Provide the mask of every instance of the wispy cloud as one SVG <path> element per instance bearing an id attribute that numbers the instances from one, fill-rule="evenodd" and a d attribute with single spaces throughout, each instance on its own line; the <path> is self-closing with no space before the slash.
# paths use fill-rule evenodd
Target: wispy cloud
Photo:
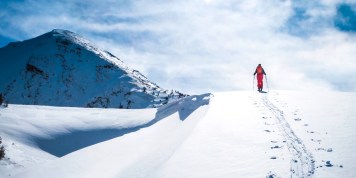
<path id="1" fill-rule="evenodd" d="M 114 53 L 132 67 L 139 70 L 164 88 L 174 88 L 186 92 L 198 93 L 214 91 L 235 90 L 252 90 L 253 73 L 257 64 L 262 62 L 267 74 L 270 89 L 327 89 L 347 91 L 356 91 L 356 80 L 350 77 L 355 75 L 356 61 L 356 35 L 351 31 L 344 31 L 336 25 L 335 21 L 343 12 L 340 8 L 340 4 L 346 4 L 349 9 L 343 18 L 352 18 L 346 24 L 354 22 L 355 4 L 344 0 L 336 1 L 324 0 L 316 3 L 307 1 L 259 0 L 240 1 L 230 0 L 225 1 L 207 0 L 177 1 L 150 0 L 142 1 L 115 1 L 111 0 L 103 1 L 69 1 L 54 2 L 25 0 L 20 2 L 12 1 L 2 2 L 0 17 L 4 19 L 0 24 L 7 27 L 0 30 L 0 35 L 13 39 L 21 40 L 39 35 L 55 28 L 64 28 L 80 34 L 90 39 L 103 48 Z"/>

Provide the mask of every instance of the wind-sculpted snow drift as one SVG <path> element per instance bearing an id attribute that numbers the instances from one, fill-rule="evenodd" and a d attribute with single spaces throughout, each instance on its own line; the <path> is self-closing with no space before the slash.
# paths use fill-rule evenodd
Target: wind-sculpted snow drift
<path id="1" fill-rule="evenodd" d="M 39 128 L 39 132 L 47 131 L 45 133 L 39 134 L 28 133 L 24 132 L 20 133 L 22 137 L 28 139 L 22 142 L 33 142 L 34 145 L 38 145 L 41 149 L 55 156 L 60 157 L 75 151 L 101 142 L 128 134 L 150 126 L 171 115 L 177 113 L 181 121 L 183 121 L 193 112 L 200 107 L 209 104 L 210 94 L 205 94 L 201 95 L 195 95 L 183 98 L 179 100 L 170 103 L 158 109 L 154 116 L 151 112 L 145 119 L 138 122 L 133 119 L 132 121 L 124 120 L 124 122 L 119 123 L 119 118 L 115 119 L 116 124 L 110 124 L 108 121 L 112 121 L 113 119 L 105 118 L 105 113 L 101 119 L 108 119 L 108 120 L 105 126 L 93 128 L 89 127 L 86 128 L 75 122 L 76 118 L 81 118 L 80 120 L 86 125 L 96 125 L 101 120 L 87 121 L 85 117 L 93 117 L 84 113 L 87 112 L 93 112 L 89 110 L 64 108 L 70 113 L 75 112 L 70 115 L 65 116 L 65 118 L 59 118 L 55 117 L 51 118 L 45 118 L 43 122 L 49 124 L 52 122 L 57 122 L 62 119 L 73 122 L 75 124 L 70 125 L 58 123 L 58 124 L 54 129 L 49 129 L 55 125 L 48 125 L 44 127 L 40 125 L 35 125 L 33 126 Z M 54 112 L 45 108 L 38 110 L 38 112 L 47 115 L 56 115 L 57 111 L 54 107 Z M 2 129 L 6 133 L 10 133 L 12 132 L 9 126 Z M 131 110 L 137 112 L 139 118 L 140 110 Z M 126 122 L 131 122 L 131 124 L 124 124 Z M 24 121 L 19 120 L 18 122 L 23 123 Z"/>
<path id="2" fill-rule="evenodd" d="M 80 36 L 72 32 L 64 30 L 54 30 L 32 39 L 21 42 L 13 42 L 0 49 L 0 64 L 1 68 L 0 73 L 0 93 L 4 94 L 6 99 L 9 103 L 18 104 L 46 105 L 57 106 L 92 107 L 117 108 L 143 108 L 158 107 L 164 104 L 184 96 L 184 94 L 174 91 L 164 90 L 154 83 L 150 81 L 138 71 L 129 68 L 118 58 L 109 52 L 99 49 L 87 40 Z"/>

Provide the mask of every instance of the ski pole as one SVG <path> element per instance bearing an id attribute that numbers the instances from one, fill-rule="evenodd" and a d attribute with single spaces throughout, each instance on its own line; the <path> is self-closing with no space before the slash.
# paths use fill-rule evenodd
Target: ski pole
<path id="1" fill-rule="evenodd" d="M 253 93 L 254 91 L 254 87 L 255 75 L 253 77 Z"/>
<path id="2" fill-rule="evenodd" d="M 266 81 L 268 91 L 269 93 L 269 87 L 267 77 L 267 75 L 265 75 Z"/>

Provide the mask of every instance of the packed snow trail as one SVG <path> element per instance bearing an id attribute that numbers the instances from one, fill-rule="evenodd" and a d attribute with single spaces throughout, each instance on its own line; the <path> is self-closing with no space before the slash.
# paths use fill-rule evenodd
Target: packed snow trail
<path id="1" fill-rule="evenodd" d="M 279 130 L 284 138 L 286 142 L 288 149 L 292 156 L 292 160 L 290 161 L 290 165 L 291 177 L 303 178 L 308 177 L 312 177 L 315 171 L 315 161 L 312 154 L 307 149 L 303 143 L 303 141 L 298 137 L 290 126 L 285 117 L 284 112 L 269 101 L 267 95 L 261 97 L 263 103 L 265 107 L 269 109 L 275 117 Z"/>

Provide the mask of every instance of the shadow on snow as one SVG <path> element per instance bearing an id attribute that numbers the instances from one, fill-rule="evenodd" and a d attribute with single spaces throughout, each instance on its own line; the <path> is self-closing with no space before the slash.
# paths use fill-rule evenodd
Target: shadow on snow
<path id="1" fill-rule="evenodd" d="M 171 115 L 177 112 L 180 120 L 183 121 L 192 113 L 201 106 L 209 104 L 210 98 L 210 94 L 205 94 L 201 95 L 198 95 L 187 97 L 178 101 L 165 105 L 158 109 L 154 119 L 149 122 L 145 124 L 130 128 L 108 128 L 92 130 L 72 130 L 68 133 L 60 135 L 54 135 L 52 139 L 46 138 L 35 138 L 35 142 L 39 147 L 41 149 L 57 157 L 61 157 L 70 153 L 89 146 L 105 141 L 131 133 L 150 126 Z"/>

